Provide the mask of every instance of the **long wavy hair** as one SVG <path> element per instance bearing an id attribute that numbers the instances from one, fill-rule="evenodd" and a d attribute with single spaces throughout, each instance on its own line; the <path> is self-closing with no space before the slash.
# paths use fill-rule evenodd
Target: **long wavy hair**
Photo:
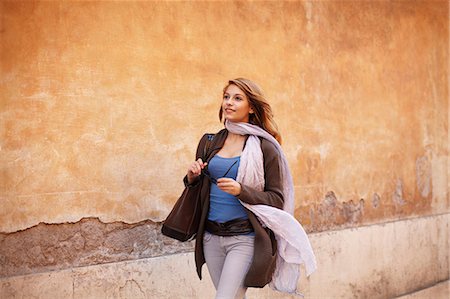
<path id="1" fill-rule="evenodd" d="M 243 91 L 249 100 L 250 106 L 253 109 L 254 113 L 250 114 L 249 119 L 249 123 L 256 125 L 260 127 L 266 131 L 271 135 L 281 144 L 282 139 L 277 126 L 273 118 L 273 114 L 271 106 L 268 103 L 260 87 L 254 82 L 250 80 L 243 78 L 236 78 L 238 79 L 229 80 L 227 85 L 223 88 L 223 95 L 226 91 L 230 85 L 235 85 Z M 221 104 L 219 112 L 219 118 L 221 122 L 223 118 L 223 109 Z"/>

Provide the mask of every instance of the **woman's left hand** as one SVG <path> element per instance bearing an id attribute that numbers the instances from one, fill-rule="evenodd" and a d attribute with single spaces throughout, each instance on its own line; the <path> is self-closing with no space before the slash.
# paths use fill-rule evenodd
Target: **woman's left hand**
<path id="1" fill-rule="evenodd" d="M 219 188 L 221 190 L 232 195 L 237 196 L 241 193 L 241 187 L 240 183 L 239 183 L 233 179 L 229 178 L 220 178 L 218 179 L 217 180 L 217 185 Z"/>

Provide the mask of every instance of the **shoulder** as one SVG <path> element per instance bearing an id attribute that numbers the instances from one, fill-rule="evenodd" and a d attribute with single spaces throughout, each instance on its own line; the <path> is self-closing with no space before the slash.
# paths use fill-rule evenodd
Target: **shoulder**
<path id="1" fill-rule="evenodd" d="M 210 141 L 214 140 L 217 137 L 222 136 L 226 134 L 226 129 L 223 129 L 216 133 L 205 133 L 200 140 L 204 140 L 208 139 Z"/>
<path id="2" fill-rule="evenodd" d="M 213 141 L 217 137 L 222 136 L 224 135 L 226 130 L 224 129 L 223 129 L 216 133 L 204 133 L 202 137 L 201 137 L 199 142 L 200 144 L 204 142 L 206 142 L 206 140 L 211 141 Z"/>
<path id="3" fill-rule="evenodd" d="M 272 165 L 281 163 L 281 156 L 276 146 L 270 141 L 266 139 L 262 138 L 261 141 L 261 149 L 263 153 L 264 164 L 268 163 L 268 164 Z"/>
<path id="4" fill-rule="evenodd" d="M 265 156 L 278 156 L 278 151 L 276 146 L 270 141 L 264 138 L 261 138 L 261 148 Z"/>
<path id="5" fill-rule="evenodd" d="M 214 148 L 215 147 L 219 144 L 223 143 L 223 141 L 226 136 L 226 130 L 220 130 L 219 132 L 214 134 L 212 133 L 205 133 L 201 138 L 198 143 L 196 155 L 196 159 L 200 158 L 200 156 L 203 160 L 206 156 L 206 155 L 210 148 Z"/>

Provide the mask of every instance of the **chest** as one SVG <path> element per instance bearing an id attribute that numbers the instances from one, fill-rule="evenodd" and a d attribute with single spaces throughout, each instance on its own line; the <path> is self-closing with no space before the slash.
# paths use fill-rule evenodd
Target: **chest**
<path id="1" fill-rule="evenodd" d="M 223 146 L 217 154 L 222 157 L 225 158 L 231 158 L 236 157 L 241 155 L 245 142 L 245 138 L 241 138 L 237 139 L 227 139 L 224 144 Z"/>

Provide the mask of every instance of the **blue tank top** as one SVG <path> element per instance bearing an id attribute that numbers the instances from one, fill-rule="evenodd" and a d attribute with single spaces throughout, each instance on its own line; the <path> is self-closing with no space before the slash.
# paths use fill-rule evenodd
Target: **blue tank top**
<path id="1" fill-rule="evenodd" d="M 215 221 L 221 223 L 238 218 L 243 219 L 249 219 L 244 208 L 236 197 L 219 189 L 217 185 L 212 182 L 210 192 L 210 205 L 209 209 L 208 220 Z M 240 157 L 224 158 L 216 155 L 209 161 L 208 168 L 210 176 L 215 179 L 222 178 L 229 168 L 228 174 L 225 177 L 236 179 L 240 160 Z"/>

